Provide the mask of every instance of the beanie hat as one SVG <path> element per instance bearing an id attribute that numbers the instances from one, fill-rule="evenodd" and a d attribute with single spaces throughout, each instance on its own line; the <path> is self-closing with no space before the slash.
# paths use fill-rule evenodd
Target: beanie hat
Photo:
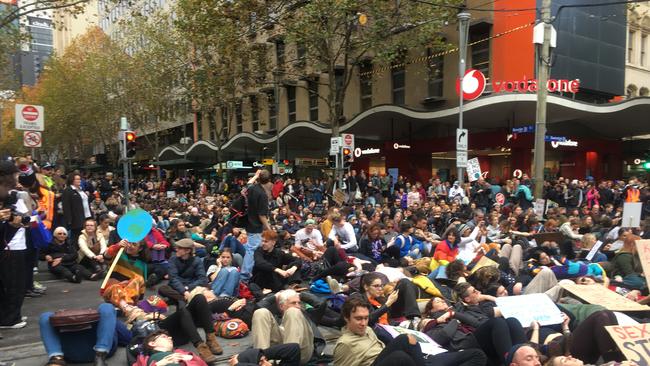
<path id="1" fill-rule="evenodd" d="M 460 224 L 458 227 L 458 232 L 461 237 L 462 237 L 463 232 L 468 229 L 469 229 L 469 226 L 466 224 Z"/>
<path id="2" fill-rule="evenodd" d="M 526 344 L 520 343 L 512 346 L 510 350 L 506 353 L 505 358 L 505 365 L 508 366 L 513 362 L 514 356 L 518 349 L 524 346 L 526 346 Z"/>

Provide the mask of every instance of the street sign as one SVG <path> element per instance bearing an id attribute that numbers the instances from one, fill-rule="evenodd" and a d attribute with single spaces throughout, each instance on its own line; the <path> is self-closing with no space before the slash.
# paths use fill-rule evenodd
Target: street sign
<path id="1" fill-rule="evenodd" d="M 477 180 L 482 177 L 481 176 L 481 170 L 478 158 L 474 158 L 467 161 L 467 173 L 469 182 L 472 182 Z"/>
<path id="2" fill-rule="evenodd" d="M 350 150 L 350 152 L 354 151 L 355 147 L 355 139 L 353 134 L 343 134 L 342 136 L 341 134 L 342 142 L 342 148 L 346 150 L 346 148 Z M 349 154 L 349 162 L 353 162 L 354 160 L 354 156 L 353 154 Z"/>
<path id="3" fill-rule="evenodd" d="M 468 148 L 468 130 L 466 129 L 461 129 L 457 128 L 456 131 L 456 149 L 462 151 L 466 151 Z"/>
<path id="4" fill-rule="evenodd" d="M 42 139 L 41 132 L 33 131 L 24 131 L 23 136 L 23 142 L 25 147 L 32 148 L 41 147 L 42 145 Z"/>
<path id="5" fill-rule="evenodd" d="M 468 159 L 467 151 L 457 151 L 457 165 L 455 165 L 459 168 L 465 168 L 467 167 Z"/>
<path id="6" fill-rule="evenodd" d="M 330 138 L 330 155 L 337 155 L 340 150 L 342 143 L 342 138 L 340 137 L 334 137 Z"/>
<path id="7" fill-rule="evenodd" d="M 44 110 L 43 106 L 35 105 L 15 104 L 15 127 L 17 130 L 38 131 L 44 131 Z"/>
<path id="8" fill-rule="evenodd" d="M 227 166 L 226 164 L 227 169 L 236 169 L 243 168 L 243 161 L 227 161 Z"/>

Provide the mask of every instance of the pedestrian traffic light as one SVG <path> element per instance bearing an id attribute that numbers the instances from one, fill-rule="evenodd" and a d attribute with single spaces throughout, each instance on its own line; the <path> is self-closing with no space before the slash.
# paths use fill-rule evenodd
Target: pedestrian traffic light
<path id="1" fill-rule="evenodd" d="M 124 136 L 125 142 L 126 156 L 127 158 L 131 158 L 135 157 L 137 144 L 136 139 L 136 135 L 134 131 L 125 131 Z"/>
<path id="2" fill-rule="evenodd" d="M 646 170 L 650 170 L 650 162 L 646 162 L 643 164 L 643 168 Z"/>
<path id="3" fill-rule="evenodd" d="M 352 150 L 349 148 L 346 147 L 342 149 L 342 155 L 343 167 L 345 168 L 349 168 L 353 160 L 352 154 Z"/>

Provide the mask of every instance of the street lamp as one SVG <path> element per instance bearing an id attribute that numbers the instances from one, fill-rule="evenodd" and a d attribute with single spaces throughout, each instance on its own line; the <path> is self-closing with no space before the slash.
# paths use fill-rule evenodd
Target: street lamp
<path id="1" fill-rule="evenodd" d="M 459 97 L 459 129 L 463 129 L 463 80 L 466 69 L 467 46 L 469 29 L 469 23 L 472 16 L 467 12 L 463 11 L 457 15 L 459 23 L 459 77 L 460 88 Z M 457 167 L 457 179 L 461 185 L 464 180 L 464 172 L 462 167 Z"/>

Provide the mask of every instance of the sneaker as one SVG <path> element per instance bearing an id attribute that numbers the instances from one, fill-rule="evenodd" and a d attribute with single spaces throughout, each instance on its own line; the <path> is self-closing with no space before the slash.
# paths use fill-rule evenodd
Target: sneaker
<path id="1" fill-rule="evenodd" d="M 41 291 L 46 291 L 47 289 L 47 287 L 36 281 L 33 281 L 33 285 L 34 289 Z"/>
<path id="2" fill-rule="evenodd" d="M 336 294 L 341 292 L 341 290 L 339 282 L 334 279 L 330 276 L 327 276 L 326 278 L 326 282 L 327 282 L 333 294 Z"/>
<path id="3" fill-rule="evenodd" d="M 26 316 L 22 316 L 21 319 L 22 322 L 26 322 L 28 319 L 28 317 Z"/>
<path id="4" fill-rule="evenodd" d="M 33 267 L 33 273 L 36 274 L 38 273 L 38 267 Z"/>
<path id="5" fill-rule="evenodd" d="M 27 324 L 27 322 L 26 321 L 22 321 L 13 325 L 7 326 L 0 326 L 0 329 L 19 329 L 24 328 Z"/>
<path id="6" fill-rule="evenodd" d="M 24 296 L 27 298 L 35 298 L 43 296 L 41 295 L 43 294 L 39 293 L 33 291 L 30 290 L 26 291 Z"/>

